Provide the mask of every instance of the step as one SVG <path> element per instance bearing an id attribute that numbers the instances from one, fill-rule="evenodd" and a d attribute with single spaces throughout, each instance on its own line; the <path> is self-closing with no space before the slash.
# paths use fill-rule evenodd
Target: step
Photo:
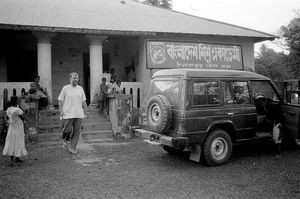
<path id="1" fill-rule="evenodd" d="M 49 119 L 45 119 L 39 120 L 39 126 L 55 125 L 59 125 L 61 126 L 63 121 L 58 118 L 47 118 Z M 84 118 L 82 121 L 83 126 L 85 124 L 104 123 L 109 122 L 110 122 L 110 120 L 106 118 L 92 117 L 94 118 Z"/>
<path id="2" fill-rule="evenodd" d="M 38 130 L 39 134 L 53 133 L 51 134 L 61 132 L 62 129 L 61 126 L 53 126 L 51 127 L 44 127 L 40 128 L 39 126 L 39 132 Z"/>
<path id="3" fill-rule="evenodd" d="M 111 131 L 91 131 L 89 132 L 82 132 L 82 141 L 90 143 L 94 141 L 92 140 L 96 140 L 97 142 L 102 139 L 112 139 L 113 141 L 113 132 Z M 56 142 L 61 144 L 62 142 L 62 134 L 61 132 L 57 133 L 57 132 L 55 133 L 48 133 L 38 134 L 38 143 L 43 142 Z"/>
<path id="4" fill-rule="evenodd" d="M 104 130 L 111 130 L 111 126 L 110 122 L 103 122 L 101 123 L 91 123 L 83 124 L 82 126 L 82 130 L 85 131 L 89 131 Z"/>
<path id="5" fill-rule="evenodd" d="M 103 130 L 101 131 L 87 131 L 82 133 L 82 138 L 84 141 L 89 140 L 96 139 L 109 138 L 113 138 L 113 132 L 110 130 Z"/>
<path id="6" fill-rule="evenodd" d="M 110 122 L 109 118 L 105 118 L 100 116 L 91 116 L 93 117 L 89 116 L 88 117 L 83 119 L 83 123 L 93 122 L 91 123 L 100 122 Z"/>
<path id="7" fill-rule="evenodd" d="M 62 133 L 57 133 L 57 132 L 55 133 L 44 133 L 40 134 L 39 132 L 38 137 L 38 142 L 57 142 L 61 143 L 62 141 Z"/>
<path id="8" fill-rule="evenodd" d="M 109 142 L 113 142 L 114 140 L 114 138 L 100 138 L 98 139 L 94 139 L 84 141 L 87 143 L 98 143 Z"/>
<path id="9" fill-rule="evenodd" d="M 89 122 L 108 122 L 110 121 L 109 118 L 105 118 L 100 116 L 88 116 L 90 117 L 83 118 L 82 122 L 84 123 Z M 57 123 L 61 123 L 62 121 L 59 117 L 51 118 L 53 117 L 46 118 L 47 117 L 43 118 L 39 118 L 39 124 L 44 125 L 42 124 Z"/>
<path id="10" fill-rule="evenodd" d="M 58 118 L 49 118 L 45 119 L 39 120 L 39 125 L 44 126 L 51 124 L 52 125 L 62 125 L 62 120 L 61 120 Z"/>
<path id="11" fill-rule="evenodd" d="M 43 110 L 39 112 L 39 118 L 59 118 L 60 113 L 58 109 L 54 109 L 56 110 Z"/>

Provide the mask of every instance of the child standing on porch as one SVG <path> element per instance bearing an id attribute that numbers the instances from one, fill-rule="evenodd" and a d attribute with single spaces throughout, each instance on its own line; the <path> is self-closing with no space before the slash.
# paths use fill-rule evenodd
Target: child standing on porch
<path id="1" fill-rule="evenodd" d="M 108 85 L 106 83 L 106 78 L 102 78 L 102 84 L 100 84 L 99 99 L 100 107 L 105 114 L 107 113 L 107 101 L 108 89 Z"/>
<path id="2" fill-rule="evenodd" d="M 27 154 L 27 150 L 25 148 L 24 130 L 24 126 L 21 118 L 22 118 L 23 111 L 18 107 L 18 100 L 17 96 L 12 96 L 11 99 L 10 103 L 11 107 L 8 108 L 6 112 L 7 117 L 9 118 L 8 123 L 9 124 L 8 131 L 6 138 L 5 145 L 3 152 L 3 155 L 7 155 L 11 157 L 11 161 L 12 161 L 11 165 L 14 165 L 14 163 L 19 163 L 24 162 L 18 158 Z"/>

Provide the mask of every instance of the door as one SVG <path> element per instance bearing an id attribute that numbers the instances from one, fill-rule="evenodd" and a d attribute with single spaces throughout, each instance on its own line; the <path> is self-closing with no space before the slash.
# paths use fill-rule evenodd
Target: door
<path id="1" fill-rule="evenodd" d="M 185 129 L 190 133 L 206 133 L 208 128 L 212 124 L 216 121 L 223 121 L 224 117 L 224 113 L 223 108 L 221 103 L 219 82 L 216 80 L 196 80 L 188 82 L 188 101 L 189 107 L 186 112 L 186 117 L 188 118 L 185 123 Z"/>
<path id="2" fill-rule="evenodd" d="M 279 99 L 280 97 L 276 89 L 272 83 L 268 80 L 252 80 L 250 81 L 251 85 L 251 90 L 252 98 L 256 107 L 257 113 L 257 121 L 258 131 L 261 132 L 268 133 L 272 133 L 274 124 L 276 124 L 282 120 L 282 113 L 281 104 Z"/>
<path id="3" fill-rule="evenodd" d="M 289 81 L 285 81 L 283 85 L 283 98 L 282 107 L 284 118 L 283 124 L 286 131 L 294 138 L 300 138 L 299 128 L 300 116 L 300 95 L 299 84 L 300 82 L 297 80 L 291 81 L 293 80 Z"/>
<path id="4" fill-rule="evenodd" d="M 244 139 L 254 137 L 257 129 L 257 115 L 256 108 L 251 101 L 249 89 L 249 85 L 247 81 L 230 81 L 225 80 L 221 81 L 221 85 L 223 98 L 224 102 L 224 112 L 227 118 L 227 120 L 231 120 L 235 128 L 236 132 L 237 139 Z"/>

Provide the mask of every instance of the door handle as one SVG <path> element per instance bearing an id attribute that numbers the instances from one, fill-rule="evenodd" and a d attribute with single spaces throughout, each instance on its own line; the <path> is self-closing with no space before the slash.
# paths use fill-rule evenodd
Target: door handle
<path id="1" fill-rule="evenodd" d="M 226 114 L 229 116 L 233 116 L 234 113 L 230 112 Z"/>

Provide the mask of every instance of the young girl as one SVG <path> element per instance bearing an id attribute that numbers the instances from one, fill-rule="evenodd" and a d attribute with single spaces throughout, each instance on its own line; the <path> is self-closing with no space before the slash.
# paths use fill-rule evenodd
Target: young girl
<path id="1" fill-rule="evenodd" d="M 7 155 L 11 157 L 12 164 L 13 166 L 14 162 L 19 163 L 23 161 L 19 159 L 20 156 L 24 156 L 28 153 L 27 152 L 25 148 L 24 129 L 23 123 L 21 118 L 22 118 L 23 111 L 19 108 L 18 107 L 18 100 L 17 96 L 13 96 L 11 97 L 10 106 L 6 112 L 7 117 L 9 118 L 8 123 L 9 124 L 8 131 L 6 138 L 5 145 L 3 152 L 3 155 Z"/>

